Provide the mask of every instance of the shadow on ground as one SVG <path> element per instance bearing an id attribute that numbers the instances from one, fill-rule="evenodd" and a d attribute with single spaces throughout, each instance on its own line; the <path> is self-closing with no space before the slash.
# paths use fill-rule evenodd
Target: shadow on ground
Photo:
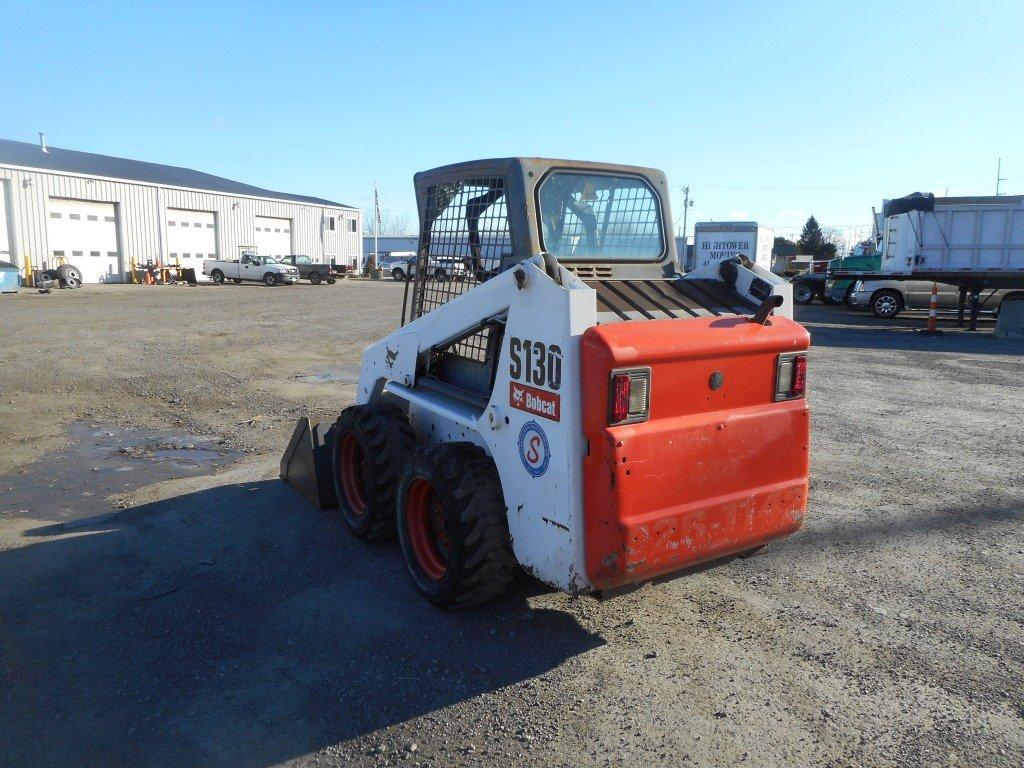
<path id="1" fill-rule="evenodd" d="M 973 332 L 956 327 L 950 318 L 943 318 L 938 325 L 943 334 L 939 336 L 929 336 L 918 332 L 925 327 L 926 315 L 901 316 L 892 320 L 879 320 L 868 313 L 851 311 L 842 307 L 827 307 L 812 306 L 797 308 L 795 319 L 807 327 L 811 335 L 811 346 L 862 349 L 883 349 L 956 353 L 1005 355 L 1024 354 L 1024 342 L 996 339 L 992 332 L 994 321 L 980 321 L 979 331 Z"/>
<path id="2" fill-rule="evenodd" d="M 933 534 L 967 538 L 983 530 L 1002 528 L 1017 530 L 1024 521 L 1024 500 L 1001 499 L 996 498 L 988 508 L 943 508 L 928 513 L 896 514 L 875 513 L 853 520 L 839 521 L 819 528 L 812 522 L 792 537 L 783 540 L 776 546 L 789 552 L 835 548 L 843 550 L 858 550 L 889 542 L 895 542 L 901 546 L 904 541 Z"/>
<path id="3" fill-rule="evenodd" d="M 331 513 L 315 511 L 279 480 L 218 487 L 134 509 L 55 539 L 42 537 L 62 531 L 60 525 L 42 526 L 27 533 L 41 538 L 0 555 L 0 763 L 14 765 L 271 765 L 536 676 L 604 642 L 563 612 L 530 609 L 526 600 L 539 586 L 524 579 L 503 602 L 471 612 L 449 613 L 428 606 L 414 594 L 396 545 L 356 543 Z"/>

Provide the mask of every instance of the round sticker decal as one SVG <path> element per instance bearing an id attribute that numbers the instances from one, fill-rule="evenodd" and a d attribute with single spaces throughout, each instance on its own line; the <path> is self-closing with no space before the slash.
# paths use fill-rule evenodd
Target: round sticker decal
<path id="1" fill-rule="evenodd" d="M 548 440 L 542 427 L 536 421 L 530 420 L 521 429 L 518 442 L 520 457 L 525 469 L 534 477 L 540 477 L 546 472 L 550 461 L 550 449 Z"/>

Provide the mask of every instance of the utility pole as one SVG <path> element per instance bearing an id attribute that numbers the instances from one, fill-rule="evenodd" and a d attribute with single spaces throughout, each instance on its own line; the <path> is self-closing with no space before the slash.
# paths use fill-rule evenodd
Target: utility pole
<path id="1" fill-rule="evenodd" d="M 997 169 L 996 188 L 995 192 L 996 196 L 1000 195 L 1000 182 L 1007 179 L 1001 176 L 1001 158 L 999 158 L 997 164 Z"/>
<path id="2" fill-rule="evenodd" d="M 681 234 L 684 238 L 684 245 L 685 243 L 685 239 L 687 235 L 687 220 L 688 208 L 694 206 L 694 201 L 691 200 L 689 196 L 690 189 L 688 185 L 682 188 L 684 195 L 684 205 L 682 231 Z"/>

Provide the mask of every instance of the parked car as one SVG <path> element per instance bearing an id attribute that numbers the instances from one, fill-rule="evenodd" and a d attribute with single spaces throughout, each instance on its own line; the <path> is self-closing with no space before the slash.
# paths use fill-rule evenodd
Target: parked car
<path id="1" fill-rule="evenodd" d="M 411 252 L 393 252 L 387 255 L 382 252 L 378 258 L 378 264 L 385 272 L 389 272 L 395 281 L 403 281 L 416 274 L 416 254 Z M 453 257 L 431 257 L 428 262 L 428 270 L 431 277 L 436 280 L 444 281 L 465 275 L 466 269 L 465 264 L 461 259 Z"/>
<path id="2" fill-rule="evenodd" d="M 308 279 L 311 284 L 318 285 L 324 282 L 331 284 L 335 283 L 338 276 L 333 265 L 328 265 L 315 262 L 309 255 L 288 255 L 280 258 L 279 263 L 293 266 L 298 269 L 300 279 Z"/>
<path id="3" fill-rule="evenodd" d="M 204 260 L 203 265 L 203 274 L 209 276 L 215 284 L 223 284 L 228 278 L 237 284 L 246 281 L 261 281 L 270 286 L 281 284 L 293 284 L 299 280 L 299 270 L 294 266 L 280 263 L 273 257 L 246 253 L 238 260 Z"/>
<path id="4" fill-rule="evenodd" d="M 884 319 L 893 319 L 906 309 L 929 309 L 933 283 L 929 281 L 862 280 L 855 283 L 850 293 L 848 303 L 854 309 L 869 308 L 875 316 Z M 1006 300 L 1024 300 L 1024 291 L 1017 289 L 990 289 L 980 292 L 981 311 L 998 313 Z M 938 288 L 938 305 L 940 309 L 956 309 L 959 304 L 959 287 L 939 283 Z"/>

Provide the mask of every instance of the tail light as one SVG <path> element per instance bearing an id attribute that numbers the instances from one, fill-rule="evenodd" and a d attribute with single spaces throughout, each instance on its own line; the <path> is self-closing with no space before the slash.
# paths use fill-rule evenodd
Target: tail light
<path id="1" fill-rule="evenodd" d="M 645 421 L 649 418 L 651 369 L 647 367 L 612 371 L 610 382 L 609 426 L 636 423 Z"/>
<path id="2" fill-rule="evenodd" d="M 782 401 L 796 399 L 805 397 L 807 372 L 807 357 L 805 353 L 790 353 L 780 355 L 777 362 L 774 401 Z"/>

